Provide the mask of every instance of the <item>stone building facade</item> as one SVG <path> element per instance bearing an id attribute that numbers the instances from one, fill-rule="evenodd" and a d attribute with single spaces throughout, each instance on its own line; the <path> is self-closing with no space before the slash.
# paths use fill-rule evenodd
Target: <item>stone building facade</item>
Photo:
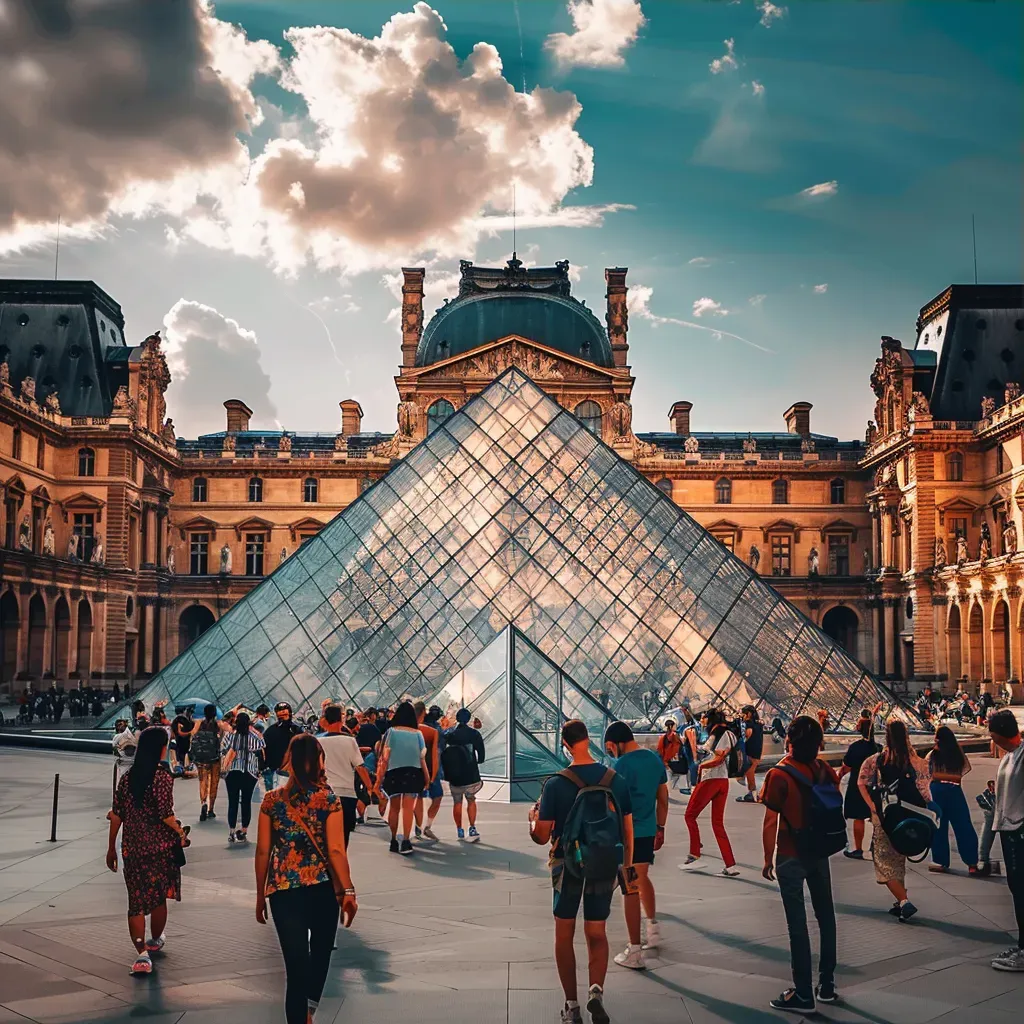
<path id="1" fill-rule="evenodd" d="M 143 680 L 165 665 L 297 548 L 427 437 L 433 428 L 512 364 L 519 367 L 760 573 L 871 669 L 892 679 L 995 681 L 1021 675 L 1021 602 L 1015 557 L 1002 554 L 1021 524 L 1017 488 L 1024 485 L 1024 402 L 1018 401 L 1022 342 L 1020 289 L 995 289 L 983 296 L 999 325 L 999 394 L 979 393 L 974 418 L 945 366 L 964 346 L 935 347 L 934 329 L 922 327 L 913 350 L 887 338 L 872 381 L 879 403 L 865 442 L 812 432 L 810 404 L 798 401 L 786 410 L 779 433 L 714 433 L 691 429 L 692 403 L 675 402 L 666 432 L 634 433 L 625 268 L 608 268 L 603 319 L 572 295 L 567 264 L 527 269 L 514 256 L 504 268 L 481 268 L 463 262 L 459 294 L 426 320 L 423 307 L 424 270 L 404 268 L 396 430 L 390 434 L 362 432 L 359 403 L 342 400 L 339 431 L 330 434 L 258 429 L 242 399 L 227 400 L 224 431 L 180 440 L 165 412 L 169 376 L 159 333 L 129 347 L 119 305 L 92 282 L 0 281 L 0 692 L 72 680 Z M 953 287 L 922 310 L 923 326 L 942 319 L 951 342 L 982 299 Z M 961 528 L 971 557 L 936 568 L 936 531 L 950 543 Z M 961 479 L 948 479 L 946 456 L 960 454 Z M 989 532 L 989 557 L 979 558 L 984 522 Z"/>

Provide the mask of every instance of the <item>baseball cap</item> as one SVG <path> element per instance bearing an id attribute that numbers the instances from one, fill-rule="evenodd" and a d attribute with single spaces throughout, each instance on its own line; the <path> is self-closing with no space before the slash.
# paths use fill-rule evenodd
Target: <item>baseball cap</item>
<path id="1" fill-rule="evenodd" d="M 292 711 L 291 705 L 287 702 L 278 702 L 274 707 L 275 713 L 283 711 L 288 711 L 290 714 Z"/>

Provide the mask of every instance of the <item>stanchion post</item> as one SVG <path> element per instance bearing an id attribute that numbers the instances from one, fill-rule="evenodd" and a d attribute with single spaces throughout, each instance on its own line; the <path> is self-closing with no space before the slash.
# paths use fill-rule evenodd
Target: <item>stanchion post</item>
<path id="1" fill-rule="evenodd" d="M 50 842 L 56 842 L 57 819 L 59 792 L 59 774 L 55 774 L 51 826 Z"/>

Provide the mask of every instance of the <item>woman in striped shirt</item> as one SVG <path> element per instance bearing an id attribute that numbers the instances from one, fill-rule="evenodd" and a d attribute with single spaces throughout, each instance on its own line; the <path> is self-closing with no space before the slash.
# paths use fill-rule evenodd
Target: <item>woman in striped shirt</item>
<path id="1" fill-rule="evenodd" d="M 250 717 L 241 711 L 235 718 L 233 731 L 224 739 L 222 773 L 226 775 L 226 786 L 229 798 L 228 818 L 229 830 L 229 843 L 247 843 L 247 829 L 251 820 L 252 796 L 260 773 L 264 747 L 264 739 L 257 731 L 250 728 Z M 241 828 L 235 829 L 241 804 Z"/>

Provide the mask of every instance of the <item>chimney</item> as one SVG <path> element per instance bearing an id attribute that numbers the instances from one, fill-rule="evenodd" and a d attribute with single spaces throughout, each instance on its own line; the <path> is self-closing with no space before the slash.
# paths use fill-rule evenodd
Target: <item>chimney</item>
<path id="1" fill-rule="evenodd" d="M 690 414 L 692 407 L 692 403 L 685 401 L 681 401 L 673 404 L 669 411 L 669 418 L 677 435 L 686 437 L 690 435 Z"/>
<path id="2" fill-rule="evenodd" d="M 356 400 L 350 399 L 339 403 L 342 415 L 342 422 L 341 433 L 343 437 L 348 437 L 359 433 L 361 429 L 361 421 L 363 414 L 360 404 Z"/>
<path id="3" fill-rule="evenodd" d="M 805 402 L 795 402 L 784 414 L 788 432 L 792 434 L 797 434 L 803 437 L 807 437 L 811 434 L 810 425 L 810 411 L 813 407 L 811 403 Z"/>
<path id="4" fill-rule="evenodd" d="M 401 322 L 402 336 L 402 367 L 411 368 L 415 365 L 416 350 L 423 330 L 423 297 L 425 270 L 421 268 L 402 268 L 403 277 Z"/>
<path id="5" fill-rule="evenodd" d="M 607 268 L 605 272 L 607 309 L 606 320 L 613 358 L 613 366 L 622 367 L 627 366 L 628 346 L 627 340 L 628 324 L 626 275 L 628 268 Z"/>
<path id="6" fill-rule="evenodd" d="M 227 433 L 248 432 L 252 411 L 242 400 L 232 399 L 224 402 L 224 406 L 227 411 Z"/>

